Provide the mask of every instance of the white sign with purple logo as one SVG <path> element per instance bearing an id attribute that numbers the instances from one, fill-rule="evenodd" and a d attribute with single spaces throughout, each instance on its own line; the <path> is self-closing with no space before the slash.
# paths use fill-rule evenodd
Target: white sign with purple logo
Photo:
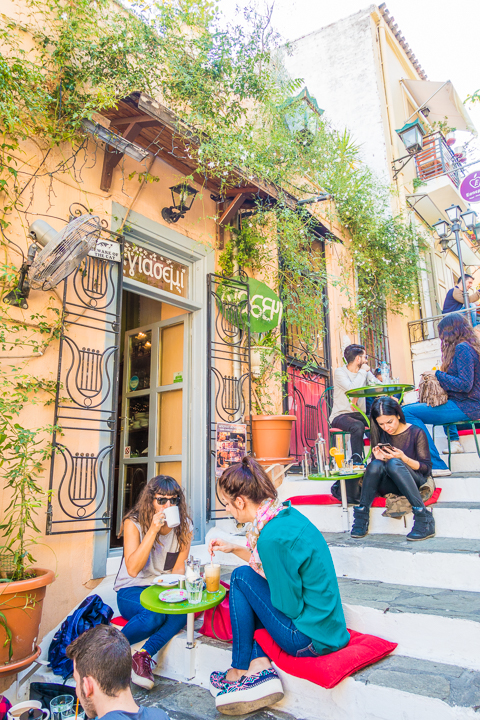
<path id="1" fill-rule="evenodd" d="M 468 175 L 462 182 L 460 188 L 460 192 L 463 199 L 469 203 L 480 202 L 480 171 L 476 171 Z"/>

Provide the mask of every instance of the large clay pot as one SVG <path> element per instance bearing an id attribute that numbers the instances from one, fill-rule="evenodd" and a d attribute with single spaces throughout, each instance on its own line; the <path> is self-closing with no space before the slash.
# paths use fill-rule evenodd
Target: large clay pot
<path id="1" fill-rule="evenodd" d="M 258 458 L 271 459 L 284 459 L 289 457 L 290 444 L 292 425 L 296 418 L 294 415 L 257 415 L 251 417 L 252 425 L 252 435 L 254 456 Z"/>
<path id="2" fill-rule="evenodd" d="M 35 577 L 29 579 L 0 584 L 0 612 L 5 615 L 8 627 L 12 631 L 13 654 L 10 662 L 8 656 L 8 646 L 3 646 L 6 639 L 6 630 L 0 626 L 0 675 L 4 676 L 17 673 L 32 664 L 41 652 L 37 642 L 43 607 L 43 601 L 46 591 L 46 587 L 55 580 L 53 571 L 39 568 L 34 568 Z"/>

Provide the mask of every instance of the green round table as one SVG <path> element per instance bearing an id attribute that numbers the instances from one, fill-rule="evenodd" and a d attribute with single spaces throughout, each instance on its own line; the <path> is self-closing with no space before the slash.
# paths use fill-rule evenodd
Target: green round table
<path id="1" fill-rule="evenodd" d="M 194 648 L 194 613 L 202 612 L 216 606 L 225 598 L 226 592 L 226 588 L 221 585 L 219 589 L 216 593 L 209 593 L 204 589 L 201 602 L 196 604 L 191 604 L 186 600 L 182 602 L 172 603 L 164 602 L 159 599 L 159 594 L 165 590 L 170 588 L 163 588 L 158 585 L 153 585 L 145 589 L 140 596 L 140 601 L 143 606 L 150 611 L 167 614 L 187 614 L 187 649 Z"/>

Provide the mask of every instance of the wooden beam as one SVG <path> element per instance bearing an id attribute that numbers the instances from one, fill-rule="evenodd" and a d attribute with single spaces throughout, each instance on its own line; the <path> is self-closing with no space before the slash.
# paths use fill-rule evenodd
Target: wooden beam
<path id="1" fill-rule="evenodd" d="M 221 226 L 225 226 L 228 222 L 235 214 L 240 208 L 243 204 L 246 198 L 245 194 L 241 194 L 234 197 L 232 201 L 224 211 L 217 222 Z"/>
<path id="2" fill-rule="evenodd" d="M 107 193 L 111 188 L 113 176 L 113 171 L 123 157 L 124 153 L 114 150 L 110 152 L 105 148 L 100 188 Z M 123 136 L 125 139 L 133 142 L 142 131 L 142 126 L 139 124 L 130 124 Z"/>
<path id="3" fill-rule="evenodd" d="M 156 121 L 151 115 L 143 114 L 129 117 L 115 117 L 111 118 L 111 126 L 115 125 L 116 126 L 127 125 L 133 122 L 136 123 L 142 123 Z"/>

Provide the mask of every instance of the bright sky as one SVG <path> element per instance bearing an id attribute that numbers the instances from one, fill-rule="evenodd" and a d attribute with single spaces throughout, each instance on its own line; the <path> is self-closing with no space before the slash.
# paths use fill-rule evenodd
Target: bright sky
<path id="1" fill-rule="evenodd" d="M 430 80 L 437 81 L 451 80 L 462 100 L 468 95 L 480 88 L 479 36 L 480 30 L 480 0 L 389 0 L 386 5 Z M 370 3 L 359 0 L 343 0 L 337 3 L 330 0 L 276 0 L 273 13 L 272 24 L 285 40 L 293 40 L 339 20 L 368 7 Z M 247 4 L 247 0 L 221 0 L 221 11 L 227 15 L 234 15 L 236 5 L 242 6 Z M 480 101 L 468 111 L 480 134 Z M 265 9 L 265 0 L 254 0 L 259 10 Z M 320 104 L 322 98 L 316 98 Z"/>

